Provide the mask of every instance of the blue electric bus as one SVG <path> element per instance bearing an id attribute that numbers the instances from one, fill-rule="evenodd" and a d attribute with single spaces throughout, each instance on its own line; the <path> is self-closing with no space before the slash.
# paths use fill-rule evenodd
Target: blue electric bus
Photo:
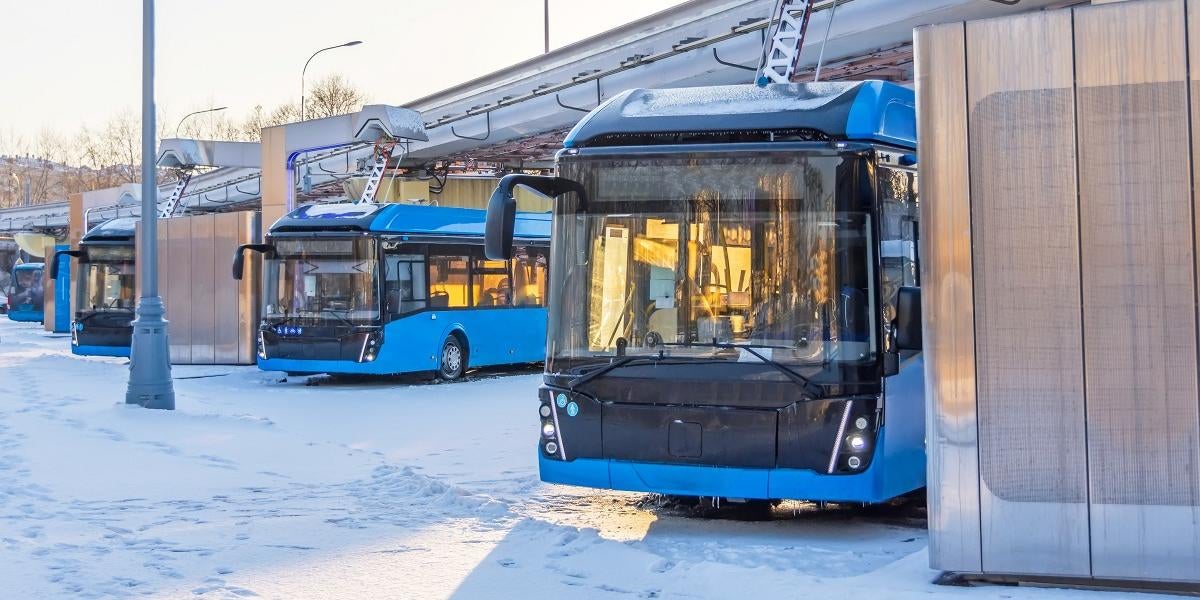
<path id="1" fill-rule="evenodd" d="M 7 310 L 9 319 L 14 321 L 31 322 L 42 322 L 44 318 L 43 306 L 44 302 L 43 263 L 25 263 L 14 266 L 12 274 L 12 282 L 7 295 L 8 306 Z"/>
<path id="2" fill-rule="evenodd" d="M 924 487 L 924 370 L 920 352 L 915 102 L 913 91 L 884 81 L 626 91 L 593 110 L 569 134 L 556 158 L 557 177 L 510 175 L 501 181 L 488 207 L 487 256 L 501 260 L 512 254 L 513 187 L 522 184 L 555 198 L 546 370 L 540 394 L 539 464 L 542 481 L 600 488 L 729 499 L 881 502 Z"/>
<path id="3" fill-rule="evenodd" d="M 75 312 L 72 324 L 72 353 L 79 355 L 91 355 L 128 357 L 130 353 L 132 326 L 136 304 L 136 266 L 135 235 L 138 217 L 118 217 L 103 222 L 86 232 L 76 250 L 62 250 L 57 252 L 51 266 L 51 278 L 57 278 L 58 255 L 67 255 L 77 259 L 79 266 L 75 287 Z"/>
<path id="4" fill-rule="evenodd" d="M 264 253 L 262 318 L 259 331 L 258 365 L 261 369 L 299 374 L 321 373 L 386 375 L 430 371 L 447 380 L 460 379 L 469 367 L 540 362 L 544 356 L 550 215 L 523 214 L 516 220 L 515 249 L 509 260 L 494 261 L 483 258 L 484 210 L 404 204 L 338 204 L 304 206 L 273 223 L 265 243 L 240 246 L 234 259 L 234 278 L 241 278 L 245 250 Z"/>

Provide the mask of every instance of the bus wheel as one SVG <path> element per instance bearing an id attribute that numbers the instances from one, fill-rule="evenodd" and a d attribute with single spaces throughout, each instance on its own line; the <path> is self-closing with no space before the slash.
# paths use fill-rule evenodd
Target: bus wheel
<path id="1" fill-rule="evenodd" d="M 461 343 L 456 336 L 452 335 L 447 337 L 443 344 L 439 366 L 438 375 L 441 379 L 449 381 L 455 380 L 461 378 L 466 369 L 466 355 Z"/>

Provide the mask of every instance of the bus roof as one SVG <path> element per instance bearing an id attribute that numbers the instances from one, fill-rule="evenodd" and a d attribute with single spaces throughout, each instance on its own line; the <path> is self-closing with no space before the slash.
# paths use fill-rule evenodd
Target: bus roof
<path id="1" fill-rule="evenodd" d="M 107 220 L 93 227 L 85 233 L 81 240 L 82 242 L 99 241 L 113 241 L 128 240 L 132 243 L 140 217 L 119 217 Z"/>
<path id="2" fill-rule="evenodd" d="M 695 139 L 730 137 L 742 134 L 799 131 L 815 132 L 831 139 L 882 143 L 916 149 L 915 95 L 912 89 L 885 81 L 862 81 L 794 84 L 735 85 L 666 89 L 631 89 L 615 96 L 592 111 L 571 130 L 564 142 L 566 148 L 663 143 L 680 143 L 678 134 L 689 134 Z"/>
<path id="3" fill-rule="evenodd" d="M 334 203 L 308 205 L 295 210 L 277 221 L 269 228 L 272 233 L 292 231 L 353 231 L 383 233 L 460 236 L 483 236 L 486 217 L 486 210 L 401 203 L 372 204 L 368 203 Z M 514 236 L 523 239 L 550 239 L 550 213 L 517 213 Z"/>

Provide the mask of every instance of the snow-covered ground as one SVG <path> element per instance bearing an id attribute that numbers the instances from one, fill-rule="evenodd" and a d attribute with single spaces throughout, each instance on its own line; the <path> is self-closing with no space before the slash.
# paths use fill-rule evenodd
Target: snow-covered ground
<path id="1" fill-rule="evenodd" d="M 0 599 L 90 597 L 348 599 L 419 598 L 974 598 L 1119 598 L 1126 594 L 1005 587 L 942 587 L 931 584 L 921 510 L 912 506 L 870 509 L 785 505 L 763 520 L 736 510 L 694 511 L 661 505 L 645 495 L 542 485 L 535 470 L 537 373 L 483 373 L 462 384 L 435 384 L 418 381 L 307 382 L 243 367 L 175 367 L 176 412 L 152 411 L 124 406 L 125 360 L 72 357 L 66 336 L 45 334 L 37 326 L 0 320 Z"/>

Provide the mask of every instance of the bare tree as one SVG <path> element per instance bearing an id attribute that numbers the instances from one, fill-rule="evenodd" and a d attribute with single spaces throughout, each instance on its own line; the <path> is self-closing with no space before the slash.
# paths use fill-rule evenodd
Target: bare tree
<path id="1" fill-rule="evenodd" d="M 23 185 L 29 181 L 33 203 L 58 201 L 73 193 L 137 182 L 140 178 L 140 117 L 129 110 L 125 110 L 112 117 L 99 128 L 82 127 L 68 134 L 46 129 L 31 139 L 12 131 L 0 131 L 0 207 L 14 206 L 23 203 Z M 187 120 L 177 135 L 190 138 L 241 141 L 259 141 L 262 128 L 300 121 L 299 103 L 291 102 L 268 109 L 258 104 L 240 120 L 222 114 Z M 336 73 L 317 82 L 306 97 L 306 118 L 321 118 L 358 111 L 367 99 L 365 93 Z M 175 125 L 177 121 L 160 114 L 158 139 L 176 136 Z M 169 181 L 173 174 L 160 170 L 159 183 Z M 21 184 L 17 184 L 13 174 L 20 178 Z"/>
<path id="2" fill-rule="evenodd" d="M 367 99 L 365 94 L 340 75 L 334 74 L 320 80 L 313 86 L 306 99 L 306 118 L 321 118 L 346 114 L 360 110 Z"/>

